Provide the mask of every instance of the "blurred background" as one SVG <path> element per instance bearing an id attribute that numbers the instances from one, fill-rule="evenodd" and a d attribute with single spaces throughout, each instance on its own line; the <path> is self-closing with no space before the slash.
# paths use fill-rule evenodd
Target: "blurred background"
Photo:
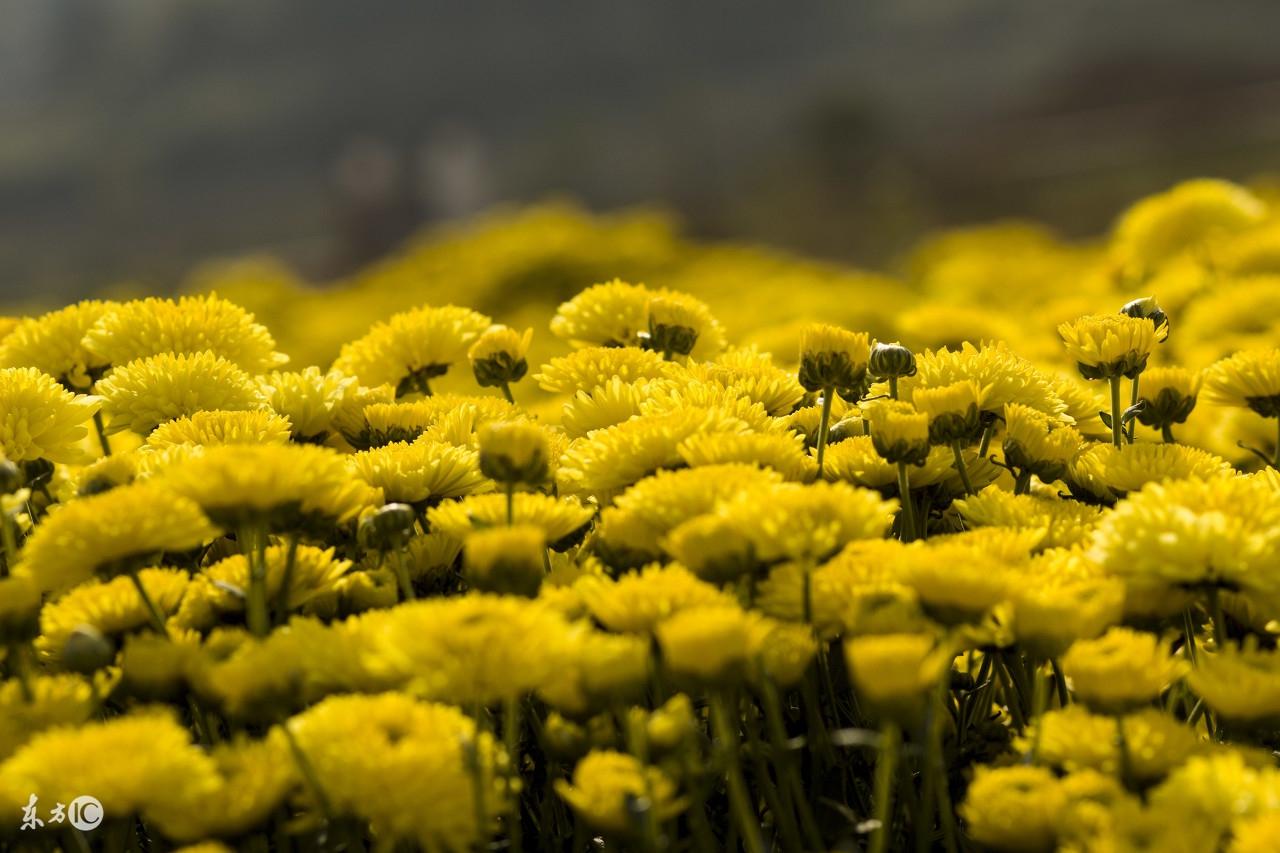
<path id="1" fill-rule="evenodd" d="M 252 252 L 277 253 L 313 281 L 340 277 L 400 243 L 422 224 L 464 218 L 497 205 L 568 197 L 595 211 L 653 204 L 674 211 L 691 237 L 753 240 L 866 266 L 890 265 L 917 236 L 939 226 L 1008 217 L 1035 217 L 1073 237 L 1100 232 L 1129 200 L 1193 175 L 1254 179 L 1280 164 L 1280 4 L 1266 2 L 938 0 L 796 4 L 662 0 L 506 3 L 319 0 L 0 0 L 0 298 L 55 303 L 122 281 L 168 290 L 203 258 Z"/>

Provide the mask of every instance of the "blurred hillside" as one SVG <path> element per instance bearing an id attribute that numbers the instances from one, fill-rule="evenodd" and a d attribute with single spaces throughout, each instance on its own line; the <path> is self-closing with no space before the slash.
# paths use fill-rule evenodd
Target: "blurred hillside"
<path id="1" fill-rule="evenodd" d="M 265 250 L 281 254 L 314 280 L 342 275 L 395 245 L 421 223 L 462 217 L 501 202 L 568 194 L 599 210 L 655 201 L 678 212 L 694 236 L 753 239 L 870 265 L 886 262 L 923 231 L 936 226 L 999 217 L 1034 216 L 1072 235 L 1094 233 L 1129 199 L 1198 173 L 1241 179 L 1273 170 L 1280 156 L 1280 54 L 1274 50 L 1280 4 L 1179 0 L 1047 4 L 994 0 L 834 4 L 553 2 L 524 4 L 306 0 L 0 0 L 0 296 L 51 302 L 125 279 L 167 289 L 201 257 Z"/>

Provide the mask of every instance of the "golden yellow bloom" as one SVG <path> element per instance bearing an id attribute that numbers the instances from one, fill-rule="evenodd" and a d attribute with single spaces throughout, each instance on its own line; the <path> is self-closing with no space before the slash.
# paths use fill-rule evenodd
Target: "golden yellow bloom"
<path id="1" fill-rule="evenodd" d="M 529 328 L 522 334 L 504 325 L 494 325 L 480 335 L 468 350 L 468 356 L 478 384 L 482 387 L 497 387 L 520 381 L 528 371 L 526 355 L 532 339 L 533 329 Z"/>
<path id="2" fill-rule="evenodd" d="M 1167 191 L 1143 198 L 1128 209 L 1120 219 L 1115 229 L 1113 249 L 1117 259 L 1130 266 L 1140 275 L 1153 270 L 1166 261 L 1217 234 L 1240 231 L 1260 221 L 1266 212 L 1263 202 L 1245 188 L 1220 180 L 1199 179 L 1184 182 Z"/>
<path id="3" fill-rule="evenodd" d="M 413 441 L 454 416 L 463 415 L 469 433 L 484 424 L 496 420 L 516 420 L 524 417 L 519 409 L 501 398 L 448 394 L 439 394 L 431 397 L 399 402 L 373 402 L 362 409 L 359 426 L 350 425 L 342 427 L 344 435 L 353 446 L 361 448 L 377 447 L 396 441 Z"/>
<path id="4" fill-rule="evenodd" d="M 1129 493 L 1138 491 L 1148 483 L 1192 479 L 1208 480 L 1225 477 L 1233 473 L 1230 464 L 1225 460 L 1207 451 L 1186 445 L 1141 443 L 1116 447 L 1110 444 L 1096 443 L 1086 447 L 1072 460 L 1065 478 L 1077 496 L 1110 504 Z"/>
<path id="5" fill-rule="evenodd" d="M 1177 825 L 1187 830 L 1198 827 L 1208 831 L 1208 839 L 1201 831 L 1199 850 L 1212 849 L 1233 822 L 1267 810 L 1274 811 L 1274 805 L 1280 798 L 1280 774 L 1269 759 L 1263 766 L 1251 766 L 1243 749 L 1222 749 L 1203 756 L 1192 757 L 1149 793 L 1148 803 L 1151 809 L 1160 819 L 1176 821 Z"/>
<path id="6" fill-rule="evenodd" d="M 1272 853 L 1276 848 L 1276 841 L 1280 836 L 1280 811 L 1257 815 L 1237 822 L 1234 827 L 1234 831 L 1229 853 Z"/>
<path id="7" fill-rule="evenodd" d="M 647 312 L 649 301 L 655 293 L 644 285 L 630 284 L 616 278 L 609 282 L 590 286 L 558 307 L 550 326 L 553 334 L 579 348 L 590 346 L 623 347 L 636 345 L 639 341 L 639 334 L 647 329 Z"/>
<path id="8" fill-rule="evenodd" d="M 946 385 L 915 389 L 912 398 L 915 409 L 928 417 L 930 442 L 936 444 L 968 443 L 977 439 L 983 429 L 978 407 L 981 391 L 972 380 L 962 380 Z"/>
<path id="9" fill-rule="evenodd" d="M 1024 583 L 1014 585 L 1012 597 L 1014 629 L 1019 643 L 1039 659 L 1058 657 L 1076 640 L 1093 638 L 1121 620 L 1125 596 L 1124 584 L 1115 578 L 1104 576 L 1100 570 L 1077 552 L 1059 549 L 1040 555 L 1028 564 Z"/>
<path id="10" fill-rule="evenodd" d="M 106 581 L 90 581 L 75 587 L 43 608 L 40 615 L 41 636 L 35 641 L 35 647 L 42 657 L 56 662 L 60 660 L 71 634 L 87 625 L 108 638 L 114 638 L 149 625 L 151 614 L 149 608 L 140 598 L 130 578 L 117 577 Z M 175 612 L 187 591 L 190 581 L 185 571 L 174 569 L 148 568 L 138 571 L 138 578 L 162 617 L 166 618 Z"/>
<path id="11" fill-rule="evenodd" d="M 1066 795 L 1058 781 L 1048 769 L 1035 766 L 1020 766 L 997 768 L 979 766 L 959 812 L 966 822 L 969 835 L 976 841 L 1002 853 L 1049 853 L 1054 847 L 1057 823 L 1067 804 Z"/>
<path id="12" fill-rule="evenodd" d="M 542 530 L 532 525 L 517 524 L 506 527 L 495 527 L 474 532 L 466 536 L 464 554 L 466 578 L 471 587 L 481 591 L 535 597 L 543 580 L 546 543 Z"/>
<path id="13" fill-rule="evenodd" d="M 666 551 L 701 578 L 713 583 L 728 583 L 759 568 L 754 543 L 736 520 L 712 514 L 693 518 L 675 527 L 661 544 Z"/>
<path id="14" fill-rule="evenodd" d="M 395 389 L 390 385 L 381 385 L 370 388 L 354 383 L 344 389 L 342 397 L 335 403 L 332 413 L 332 427 L 356 448 L 372 446 L 368 443 L 362 443 L 358 438 L 367 430 L 365 411 L 376 404 L 392 404 L 395 400 Z"/>
<path id="15" fill-rule="evenodd" d="M 40 589 L 26 576 L 11 576 L 0 579 L 0 642 L 7 646 L 30 642 L 40 632 L 40 619 L 42 611 L 42 598 Z"/>
<path id="16" fill-rule="evenodd" d="M 60 674 L 54 675 L 28 676 L 26 687 L 30 689 L 31 695 L 29 699 L 24 695 L 24 686 L 19 679 L 9 679 L 0 686 L 0 761 L 6 759 L 35 735 L 48 729 L 63 727 L 69 728 L 85 724 L 93 717 L 98 708 L 93 685 L 89 680 L 76 675 Z"/>
<path id="17" fill-rule="evenodd" d="M 826 559 L 853 540 L 881 538 L 888 529 L 897 506 L 896 500 L 885 500 L 876 492 L 851 486 L 842 482 L 820 482 L 806 486 L 787 482 L 754 492 L 743 493 L 724 504 L 718 512 L 736 522 L 754 544 L 756 554 L 762 561 L 801 560 L 816 562 Z"/>
<path id="18" fill-rule="evenodd" d="M 557 671 L 552 673 L 538 689 L 539 695 L 552 705 L 581 719 L 591 712 L 617 706 L 621 702 L 637 701 L 648 685 L 651 669 L 651 639 L 643 636 L 613 634 L 592 630 L 573 633 L 567 643 L 568 652 Z"/>
<path id="19" fill-rule="evenodd" d="M 177 300 L 150 298 L 116 304 L 103 312 L 84 336 L 83 346 L 104 364 L 120 365 L 162 354 L 187 355 L 209 352 L 251 373 L 266 371 L 288 361 L 288 357 L 275 351 L 275 341 L 265 327 L 255 322 L 253 315 L 234 303 L 211 294 L 181 297 Z"/>
<path id="20" fill-rule="evenodd" d="M 720 355 L 715 361 L 689 364 L 686 369 L 691 378 L 717 383 L 728 389 L 738 391 L 750 399 L 761 404 L 771 416 L 783 416 L 791 413 L 804 396 L 804 391 L 793 372 L 787 371 L 775 365 L 771 356 L 752 346 L 728 351 Z"/>
<path id="21" fill-rule="evenodd" d="M 887 460 L 876 450 L 872 436 L 856 435 L 828 447 L 824 469 L 824 478 L 831 480 L 841 480 L 856 486 L 874 489 L 886 495 L 896 495 L 897 483 L 897 465 Z M 936 447 L 928 451 L 922 466 L 911 468 L 910 483 L 913 489 L 922 488 L 945 481 L 954 473 L 954 458 L 950 448 Z"/>
<path id="22" fill-rule="evenodd" d="M 208 410 L 244 411 L 262 409 L 265 404 L 265 398 L 252 378 L 233 363 L 209 351 L 178 355 L 165 353 L 137 360 L 115 368 L 95 385 L 96 390 L 105 400 L 103 412 L 108 417 L 108 431 L 128 429 L 146 435 L 162 422 Z"/>
<path id="23" fill-rule="evenodd" d="M 589 391 L 577 390 L 571 399 L 561 408 L 560 425 L 570 439 L 580 438 L 595 430 L 613 426 L 641 413 L 641 404 L 647 391 L 648 379 L 630 383 L 615 377 L 601 385 L 597 385 Z"/>
<path id="24" fill-rule="evenodd" d="M 1011 466 L 1036 476 L 1046 483 L 1050 483 L 1062 477 L 1068 465 L 1080 450 L 1083 443 L 1081 435 L 1073 428 L 1039 411 L 1017 403 L 1009 403 L 1004 408 L 1006 429 L 1003 445 L 1006 462 Z"/>
<path id="25" fill-rule="evenodd" d="M 384 503 L 376 488 L 351 478 L 343 456 L 325 447 L 289 444 L 285 445 L 231 445 L 206 449 L 204 453 L 163 470 L 162 479 L 173 490 L 195 501 L 216 523 L 233 529 L 263 523 L 274 529 L 283 529 L 322 518 L 329 524 L 342 524 L 355 518 L 362 509 Z"/>
<path id="26" fill-rule="evenodd" d="M 884 460 L 892 465 L 903 463 L 918 467 L 925 464 L 929 454 L 930 436 L 929 417 L 927 413 L 917 411 L 908 403 L 892 401 L 880 401 L 863 409 L 864 416 L 871 429 L 871 439 L 876 451 Z"/>
<path id="27" fill-rule="evenodd" d="M 1121 759 L 1116 737 L 1116 722 L 1114 717 L 1090 712 L 1082 703 L 1046 712 L 1018 742 L 1019 749 L 1029 751 L 1033 744 L 1038 744 L 1037 758 L 1047 764 L 1070 773 L 1092 770 L 1115 776 L 1121 773 Z M 1200 739 L 1195 731 L 1159 709 L 1144 708 L 1123 716 L 1126 745 L 1125 757 L 1128 771 L 1133 779 L 1144 782 L 1157 781 L 1191 757 L 1208 751 L 1212 745 Z"/>
<path id="28" fill-rule="evenodd" d="M 1021 552 L 1017 557 L 992 551 L 991 544 L 973 538 L 975 534 L 931 538 L 928 543 L 904 551 L 901 572 L 902 581 L 914 590 L 929 616 L 947 625 L 978 622 L 995 607 L 1008 600 L 1022 577 L 1016 566 L 1040 540 L 1039 531 L 1008 531 L 995 528 L 984 528 L 974 533 L 993 532 L 1014 537 L 1009 539 Z"/>
<path id="29" fill-rule="evenodd" d="M 587 347 L 562 357 L 553 358 L 533 377 L 542 389 L 556 393 L 571 393 L 579 391 L 589 391 L 617 379 L 623 382 L 662 378 L 670 375 L 676 368 L 663 360 L 660 354 L 631 347 Z"/>
<path id="30" fill-rule="evenodd" d="M 389 320 L 375 324 L 364 336 L 343 346 L 333 368 L 358 379 L 365 386 L 388 384 L 396 388 L 397 396 L 415 392 L 430 394 L 430 379 L 444 375 L 452 364 L 466 358 L 469 347 L 492 323 L 488 317 L 466 308 L 447 305 L 443 306 L 424 306 L 393 315 Z"/>
<path id="31" fill-rule="evenodd" d="M 733 434 L 695 434 L 681 443 L 676 451 L 693 468 L 734 463 L 753 464 L 776 471 L 789 481 L 805 482 L 812 478 L 816 467 L 809 455 L 805 452 L 802 440 L 793 434 L 763 433 Z"/>
<path id="32" fill-rule="evenodd" d="M 73 501 L 66 504 L 43 520 L 24 545 L 16 572 L 29 575 L 42 590 L 59 591 L 83 582 L 97 572 L 108 575 L 156 561 L 163 552 L 186 552 L 213 538 L 218 534 L 198 505 L 177 491 L 153 481 L 118 487 L 102 494 Z"/>
<path id="33" fill-rule="evenodd" d="M 696 434 L 749 432 L 749 426 L 740 419 L 717 409 L 690 408 L 660 415 L 639 416 L 615 426 L 595 431 L 582 438 L 574 440 L 562 457 L 556 479 L 563 493 L 590 494 L 605 498 L 663 468 L 677 467 L 684 464 L 677 449 L 685 439 Z"/>
<path id="34" fill-rule="evenodd" d="M 1142 424 L 1159 429 L 1185 422 L 1195 407 L 1202 380 L 1202 373 L 1182 367 L 1156 367 L 1144 371 L 1141 380 L 1140 391 L 1143 408 L 1136 416 Z"/>
<path id="35" fill-rule="evenodd" d="M 478 460 L 480 472 L 497 482 L 510 485 L 523 484 L 538 486 L 548 478 L 551 449 L 550 441 L 545 429 L 529 421 L 491 421 L 480 427 L 477 433 L 479 455 Z"/>
<path id="36" fill-rule="evenodd" d="M 929 695 L 947 671 L 954 656 L 953 652 L 931 635 L 919 634 L 884 634 L 853 637 L 845 641 L 844 648 L 847 665 L 859 698 L 865 700 L 877 714 L 907 725 L 917 718 Z"/>
<path id="37" fill-rule="evenodd" d="M 1247 408 L 1265 417 L 1272 418 L 1280 417 L 1280 348 L 1241 351 L 1212 365 L 1204 373 L 1204 384 L 1207 400 L 1219 405 Z"/>
<path id="38" fill-rule="evenodd" d="M 1061 324 L 1058 329 L 1069 356 L 1075 360 L 1082 375 L 1088 379 L 1112 379 L 1122 376 L 1132 379 L 1145 369 L 1147 360 L 1159 338 L 1157 328 L 1150 320 L 1118 314 L 1086 315 L 1074 321 Z"/>
<path id="39" fill-rule="evenodd" d="M 149 820 L 152 812 L 168 811 L 178 804 L 194 802 L 217 788 L 217 772 L 213 760 L 191 742 L 189 732 L 168 713 L 152 710 L 128 714 L 103 722 L 86 723 L 78 728 L 56 728 L 34 736 L 0 767 L 0 789 L 38 792 L 42 801 L 70 803 L 85 791 L 93 791 L 105 814 L 120 817 L 139 815 Z"/>
<path id="40" fill-rule="evenodd" d="M 956 500 L 952 504 L 968 524 L 977 527 L 1000 527 L 1044 531 L 1040 546 L 1047 549 L 1069 547 L 1086 543 L 1103 515 L 1101 508 L 1052 495 L 1040 494 L 1028 494 L 1016 495 L 997 486 L 989 486 L 975 494 Z"/>
<path id="41" fill-rule="evenodd" d="M 1202 654 L 1188 676 L 1188 682 L 1192 690 L 1204 699 L 1208 706 L 1225 719 L 1239 722 L 1264 721 L 1280 716 L 1280 654 L 1255 648 L 1233 649 L 1229 647 L 1214 654 Z"/>
<path id="42" fill-rule="evenodd" d="M 855 401 L 864 393 L 871 348 L 870 336 L 864 332 L 853 332 L 828 324 L 815 323 L 805 326 L 801 333 L 799 381 L 806 391 L 836 390 L 849 401 Z"/>
<path id="43" fill-rule="evenodd" d="M 424 439 L 409 443 L 397 442 L 348 456 L 348 468 L 353 475 L 373 488 L 381 490 L 386 500 L 423 506 L 432 501 L 490 491 L 493 484 L 480 472 L 478 454 L 471 450 Z"/>
<path id="44" fill-rule="evenodd" d="M 283 604 L 289 611 L 310 610 L 312 605 L 336 596 L 339 582 L 353 568 L 350 560 L 337 558 L 333 548 L 324 549 L 307 545 L 297 546 L 290 569 L 287 545 L 271 545 L 266 550 L 265 584 L 268 602 L 279 602 L 287 573 L 289 586 Z M 210 565 L 197 575 L 178 609 L 175 620 L 180 627 L 207 630 L 218 624 L 230 622 L 229 617 L 243 615 L 245 608 L 244 592 L 249 588 L 249 561 L 244 554 L 236 554 Z"/>
<path id="45" fill-rule="evenodd" d="M 578 539 L 595 514 L 595 509 L 573 498 L 560 498 L 540 493 L 519 492 L 515 494 L 513 500 L 513 514 L 515 523 L 534 527 L 540 530 L 551 547 L 562 550 Z M 459 500 L 442 502 L 428 511 L 427 528 L 461 542 L 475 531 L 506 524 L 507 518 L 506 496 L 501 494 L 469 495 Z"/>
<path id="46" fill-rule="evenodd" d="M 356 380 L 336 371 L 324 372 L 313 366 L 297 372 L 273 372 L 259 378 L 259 384 L 271 409 L 289 420 L 292 434 L 296 440 L 317 443 L 323 440 L 333 428 L 335 412 Z"/>
<path id="47" fill-rule="evenodd" d="M 88 433 L 87 423 L 103 404 L 99 397 L 72 394 L 49 376 L 34 368 L 1 368 L 0 373 L 0 457 L 15 462 L 43 459 L 54 462 L 72 463 L 85 461 L 88 455 L 79 443 Z"/>
<path id="48" fill-rule="evenodd" d="M 489 733 L 477 731 L 475 723 L 454 707 L 417 701 L 401 694 L 386 693 L 375 696 L 333 696 L 286 722 L 335 812 L 367 821 L 373 834 L 390 842 L 411 842 L 432 853 L 470 849 L 493 832 L 495 825 L 477 826 L 478 811 L 493 823 L 510 808 L 510 792 L 503 780 L 509 760 Z M 478 766 L 482 784 L 475 786 L 470 766 Z M 474 801 L 478 791 L 484 806 L 478 810 Z"/>
<path id="49" fill-rule="evenodd" d="M 972 380 L 979 391 L 979 410 L 988 418 L 1002 414 L 1006 403 L 1020 403 L 1053 416 L 1064 412 L 1066 404 L 1056 393 L 1054 380 L 1038 370 L 1030 361 L 1017 355 L 1005 343 L 985 343 L 979 346 L 966 342 L 957 351 L 942 349 L 925 352 L 917 358 L 917 376 L 901 380 L 902 397 L 909 397 L 917 387 L 929 388 L 949 385 L 962 380 Z"/>
<path id="50" fill-rule="evenodd" d="M 674 379 L 663 379 L 646 381 L 643 386 L 643 396 L 639 403 L 639 414 L 658 415 L 690 407 L 717 409 L 742 420 L 754 430 L 762 432 L 777 432 L 781 431 L 776 421 L 770 417 L 764 407 L 739 391 L 716 383 L 679 377 Z"/>
<path id="51" fill-rule="evenodd" d="M 732 596 L 699 579 L 682 566 L 674 564 L 666 567 L 652 566 L 641 571 L 624 575 L 616 580 L 592 576 L 584 577 L 575 585 L 592 616 L 609 630 L 632 633 L 651 633 L 660 622 L 677 612 L 694 607 L 736 604 Z"/>
<path id="52" fill-rule="evenodd" d="M 283 444 L 289 442 L 291 431 L 290 421 L 272 411 L 202 411 L 163 423 L 150 433 L 146 441 L 149 446 L 161 448 L 174 445 L 189 444 L 205 446 L 248 444 Z"/>
<path id="53" fill-rule="evenodd" d="M 87 390 L 100 371 L 109 363 L 86 349 L 83 343 L 84 335 L 113 304 L 96 300 L 85 300 L 36 317 L 26 318 L 0 340 L 0 367 L 29 367 L 37 369 L 71 388 Z"/>
<path id="54" fill-rule="evenodd" d="M 689 356 L 697 349 L 701 357 L 715 356 L 724 348 L 725 338 L 722 328 L 705 303 L 686 294 L 666 291 L 650 299 L 648 306 L 648 330 L 641 335 L 641 346 L 660 353 L 668 360 L 673 356 Z"/>
<path id="55" fill-rule="evenodd" d="M 1190 587 L 1214 584 L 1273 598 L 1280 594 L 1280 580 L 1273 571 L 1280 549 L 1280 495 L 1261 480 L 1244 477 L 1218 477 L 1207 480 L 1192 479 L 1150 484 L 1132 494 L 1104 516 L 1095 533 L 1091 555 L 1107 570 L 1138 590 L 1170 586 Z"/>
<path id="56" fill-rule="evenodd" d="M 678 797 L 675 783 L 660 768 L 644 765 L 631 755 L 610 751 L 592 751 L 576 765 L 571 783 L 556 779 L 555 791 L 588 823 L 603 830 L 625 836 L 635 831 L 630 803 L 636 799 L 647 799 L 657 821 L 669 820 L 684 810 L 686 802 Z"/>
<path id="57" fill-rule="evenodd" d="M 1076 641 L 1062 658 L 1062 665 L 1076 695 L 1089 706 L 1104 712 L 1114 713 L 1124 711 L 1154 699 L 1170 683 L 1183 675 L 1183 666 L 1173 657 L 1157 635 L 1116 627 L 1097 639 Z"/>
<path id="58" fill-rule="evenodd" d="M 656 629 L 656 636 L 663 655 L 663 661 L 676 675 L 713 685 L 738 682 L 744 676 L 750 641 L 750 618 L 739 606 L 698 606 L 681 610 L 661 622 Z"/>

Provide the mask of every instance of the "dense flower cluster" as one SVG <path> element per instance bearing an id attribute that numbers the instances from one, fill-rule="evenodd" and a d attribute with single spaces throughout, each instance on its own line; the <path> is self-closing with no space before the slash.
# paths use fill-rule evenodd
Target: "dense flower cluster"
<path id="1" fill-rule="evenodd" d="M 689 245 L 649 214 L 594 219 L 560 206 L 504 215 L 411 243 L 402 253 L 326 290 L 312 290 L 262 258 L 201 271 L 190 296 L 79 304 L 0 325 L 0 845 L 73 850 L 86 841 L 32 806 L 92 795 L 102 801 L 104 849 L 549 850 L 991 850 L 1000 851 L 1275 850 L 1280 828 L 1280 468 L 1280 198 L 1220 181 L 1193 181 L 1134 204 L 1107 239 L 1073 246 L 1032 225 L 998 225 L 927 239 L 891 280 L 745 247 Z"/>

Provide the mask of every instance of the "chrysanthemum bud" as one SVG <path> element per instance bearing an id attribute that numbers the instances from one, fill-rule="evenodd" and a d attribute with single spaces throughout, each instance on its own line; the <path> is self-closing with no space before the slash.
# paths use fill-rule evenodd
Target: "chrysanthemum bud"
<path id="1" fill-rule="evenodd" d="M 469 349 L 468 354 L 477 383 L 483 387 L 497 387 L 517 382 L 526 375 L 528 368 L 526 356 L 532 337 L 533 329 L 528 329 L 522 334 L 506 326 L 494 325 L 483 333 Z"/>
<path id="2" fill-rule="evenodd" d="M 45 459 L 36 459 L 26 461 L 21 464 L 22 473 L 26 484 L 32 486 L 47 482 L 52 476 L 55 469 L 53 463 Z"/>
<path id="3" fill-rule="evenodd" d="M 535 424 L 522 421 L 500 421 L 484 425 L 478 433 L 479 465 L 483 474 L 500 483 L 511 485 L 522 483 L 530 485 L 539 485 L 548 478 L 550 449 L 547 434 Z"/>
<path id="4" fill-rule="evenodd" d="M 361 519 L 358 531 L 359 542 L 363 547 L 383 552 L 399 550 L 404 547 L 412 536 L 416 515 L 412 507 L 403 503 L 389 503 Z"/>
<path id="5" fill-rule="evenodd" d="M 1151 321 L 1156 330 L 1156 340 L 1162 342 L 1167 338 L 1170 330 L 1168 316 L 1160 307 L 1154 297 L 1143 297 L 1128 302 L 1121 308 L 1120 313 L 1130 317 L 1146 319 Z"/>
<path id="6" fill-rule="evenodd" d="M 865 333 L 854 333 L 829 324 L 809 324 L 801 333 L 799 382 L 807 391 L 814 392 L 824 389 L 836 389 L 843 397 L 856 401 L 864 394 L 871 348 L 869 336 Z"/>
<path id="7" fill-rule="evenodd" d="M 929 416 L 929 437 L 932 444 L 950 445 L 956 442 L 967 443 L 977 439 L 983 429 L 978 404 L 978 387 L 970 380 L 937 387 L 916 389 L 913 396 L 915 408 Z"/>
<path id="8" fill-rule="evenodd" d="M 0 494 L 10 494 L 22 487 L 23 481 L 22 471 L 17 464 L 4 458 L 0 463 Z"/>
<path id="9" fill-rule="evenodd" d="M 516 525 L 479 531 L 468 536 L 465 543 L 465 568 L 467 581 L 473 588 L 484 591 L 532 597 L 536 595 L 544 577 L 545 537 L 540 529 L 530 525 Z"/>
<path id="10" fill-rule="evenodd" d="M 927 414 L 915 411 L 909 404 L 892 401 L 879 401 L 873 406 L 868 406 L 864 413 L 870 425 L 873 445 L 877 453 L 887 461 L 893 464 L 903 463 L 915 466 L 923 465 L 929 454 L 929 418 Z"/>
<path id="11" fill-rule="evenodd" d="M 715 515 L 702 515 L 685 522 L 672 531 L 667 542 L 667 550 L 687 568 L 703 579 L 713 583 L 728 583 L 752 572 L 758 566 L 751 541 L 731 520 Z"/>
<path id="12" fill-rule="evenodd" d="M 39 620 L 41 597 L 39 589 L 24 577 L 10 577 L 0 580 L 0 645 L 6 646 L 28 642 L 36 637 L 40 632 Z"/>
<path id="13" fill-rule="evenodd" d="M 691 306 L 680 301 L 657 296 L 649 303 L 649 323 L 648 336 L 644 343 L 645 348 L 660 352 L 669 359 L 672 355 L 687 356 L 692 352 L 697 343 L 700 328 L 704 321 Z"/>
<path id="14" fill-rule="evenodd" d="M 1142 406 L 1138 411 L 1136 417 L 1142 424 L 1159 429 L 1170 425 L 1184 423 L 1196 405 L 1200 384 L 1200 374 L 1180 367 L 1154 368 L 1144 372 L 1140 388 Z"/>
<path id="15" fill-rule="evenodd" d="M 872 348 L 869 361 L 869 371 L 871 375 L 879 379 L 887 379 L 891 377 L 902 377 L 913 376 L 916 372 L 916 363 L 914 355 L 910 349 L 898 342 L 887 343 L 877 342 Z"/>
<path id="16" fill-rule="evenodd" d="M 111 664 L 115 658 L 115 648 L 112 642 L 96 628 L 90 625 L 80 625 L 72 631 L 62 651 L 61 662 L 68 670 L 87 675 Z"/>
<path id="17" fill-rule="evenodd" d="M 853 437 L 865 435 L 865 425 L 862 417 L 855 415 L 847 416 L 831 426 L 828 437 L 827 445 L 834 445 Z"/>

